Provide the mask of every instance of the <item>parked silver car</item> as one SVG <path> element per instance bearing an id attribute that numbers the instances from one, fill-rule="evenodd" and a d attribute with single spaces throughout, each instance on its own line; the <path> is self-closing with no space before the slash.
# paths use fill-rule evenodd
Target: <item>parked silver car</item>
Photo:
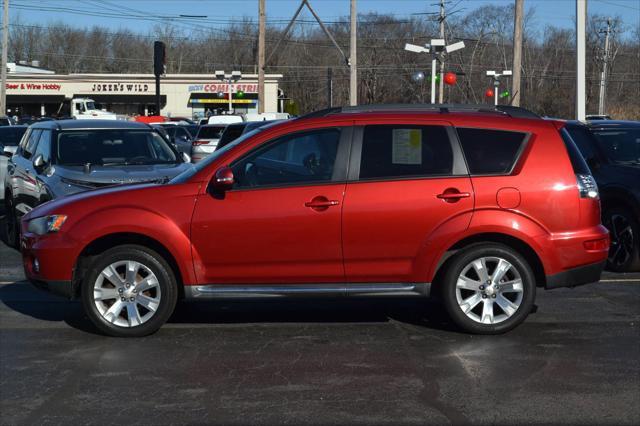
<path id="1" fill-rule="evenodd" d="M 211 125 L 206 125 L 200 126 L 199 130 L 192 143 L 191 158 L 194 163 L 200 161 L 210 154 L 214 152 L 219 141 L 227 125 L 228 124 L 213 124 Z"/>

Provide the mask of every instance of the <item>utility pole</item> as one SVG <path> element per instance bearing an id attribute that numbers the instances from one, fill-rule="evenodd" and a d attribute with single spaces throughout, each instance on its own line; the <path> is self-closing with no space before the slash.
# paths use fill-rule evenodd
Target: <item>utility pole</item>
<path id="1" fill-rule="evenodd" d="M 350 55 L 349 59 L 350 75 L 350 105 L 354 106 L 358 104 L 357 69 L 357 19 L 356 0 L 351 0 L 350 15 L 350 25 L 351 29 L 350 38 Z"/>
<path id="2" fill-rule="evenodd" d="M 598 112 L 599 115 L 605 115 L 605 107 L 606 89 L 608 72 L 609 50 L 609 44 L 611 29 L 611 18 L 607 18 L 607 29 L 604 31 L 605 35 L 605 43 L 603 61 L 603 68 L 601 73 L 599 97 Z"/>
<path id="3" fill-rule="evenodd" d="M 265 113 L 265 38 L 266 26 L 265 19 L 266 21 L 265 0 L 259 0 L 259 24 L 258 47 L 258 113 Z"/>
<path id="4" fill-rule="evenodd" d="M 445 27 L 444 25 L 446 17 L 445 12 L 445 0 L 440 0 L 440 8 L 439 23 L 440 39 L 445 39 Z M 439 92 L 438 103 L 442 104 L 444 95 L 444 81 L 443 77 L 445 68 L 445 63 L 444 58 L 441 58 L 440 65 L 440 71 Z"/>
<path id="5" fill-rule="evenodd" d="M 585 121 L 586 117 L 586 27 L 587 5 L 586 0 L 576 0 L 576 98 L 575 100 L 576 104 L 575 109 L 576 119 L 580 121 Z"/>
<path id="6" fill-rule="evenodd" d="M 2 36 L 2 46 L 1 67 L 2 67 L 0 75 L 1 84 L 0 93 L 0 115 L 5 115 L 7 111 L 6 94 L 7 70 L 8 48 L 8 36 L 9 14 L 9 0 L 4 0 Z"/>
<path id="7" fill-rule="evenodd" d="M 512 70 L 513 74 L 512 79 L 512 88 L 511 92 L 512 96 L 512 106 L 520 106 L 521 84 L 522 53 L 523 35 L 523 24 L 524 4 L 524 0 L 515 0 L 514 32 L 513 43 L 513 59 Z"/>

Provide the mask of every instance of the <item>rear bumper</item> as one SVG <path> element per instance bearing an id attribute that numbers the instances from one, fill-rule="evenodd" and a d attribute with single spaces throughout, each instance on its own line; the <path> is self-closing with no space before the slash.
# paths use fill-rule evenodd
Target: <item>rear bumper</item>
<path id="1" fill-rule="evenodd" d="M 546 283 L 545 287 L 547 290 L 564 287 L 572 287 L 597 282 L 599 281 L 606 261 L 603 261 L 573 268 L 556 274 L 546 276 Z"/>

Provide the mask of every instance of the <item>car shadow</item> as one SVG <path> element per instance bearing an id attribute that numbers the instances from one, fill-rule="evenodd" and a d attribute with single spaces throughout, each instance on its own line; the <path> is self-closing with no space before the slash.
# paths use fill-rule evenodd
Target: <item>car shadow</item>
<path id="1" fill-rule="evenodd" d="M 365 299 L 353 297 L 346 298 L 327 298 L 249 299 L 236 300 L 232 299 L 205 301 L 179 301 L 168 323 L 173 324 L 208 324 L 213 325 L 271 323 L 382 323 L 394 321 L 435 329 L 456 332 L 460 332 L 449 320 L 442 306 L 433 299 L 389 298 Z M 79 301 L 71 301 L 37 289 L 27 282 L 23 281 L 0 286 L 0 301 L 8 308 L 20 314 L 42 321 L 63 322 L 75 329 L 94 334 L 101 334 L 85 314 Z"/>

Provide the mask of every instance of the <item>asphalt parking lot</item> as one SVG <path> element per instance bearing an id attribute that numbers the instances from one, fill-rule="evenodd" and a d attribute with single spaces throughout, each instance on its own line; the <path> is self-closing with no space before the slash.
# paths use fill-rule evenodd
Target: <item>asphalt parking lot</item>
<path id="1" fill-rule="evenodd" d="M 454 330 L 436 303 L 412 300 L 352 300 L 236 301 L 180 304 L 172 319 L 155 335 L 141 339 L 119 339 L 100 336 L 85 317 L 79 304 L 40 292 L 23 280 L 19 254 L 0 242 L 0 424 L 362 424 L 366 425 L 457 424 L 640 424 L 640 274 L 616 275 L 606 274 L 602 282 L 577 288 L 538 292 L 536 312 L 519 328 L 503 336 L 470 336 Z"/>

